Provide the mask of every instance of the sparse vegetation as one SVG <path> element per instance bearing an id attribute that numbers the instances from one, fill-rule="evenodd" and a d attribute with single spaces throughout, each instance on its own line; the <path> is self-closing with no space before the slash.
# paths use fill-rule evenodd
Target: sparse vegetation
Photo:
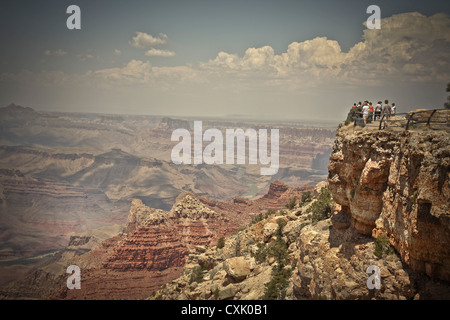
<path id="1" fill-rule="evenodd" d="M 217 300 L 219 297 L 219 288 L 216 288 L 212 293 L 213 297 Z"/>
<path id="2" fill-rule="evenodd" d="M 334 204 L 332 198 L 331 192 L 325 187 L 322 188 L 318 196 L 316 201 L 312 203 L 310 208 L 308 208 L 307 213 L 311 212 L 312 216 L 311 218 L 313 223 L 329 218 L 332 211 L 332 208 Z"/>
<path id="3" fill-rule="evenodd" d="M 363 111 L 362 110 L 362 108 L 352 108 L 348 113 L 347 118 L 345 122 L 345 125 L 347 125 L 353 122 L 354 120 L 354 118 L 359 117 L 359 112 Z"/>
<path id="4" fill-rule="evenodd" d="M 205 270 L 205 268 L 204 268 L 199 265 L 193 268 L 189 282 L 189 284 L 193 283 L 194 282 L 200 283 L 203 282 L 203 274 Z"/>
<path id="5" fill-rule="evenodd" d="M 309 191 L 302 193 L 301 204 L 304 204 L 310 202 L 312 199 L 311 192 Z"/>
<path id="6" fill-rule="evenodd" d="M 375 242 L 375 246 L 374 253 L 378 258 L 380 258 L 386 255 L 393 254 L 395 251 L 393 247 L 392 247 L 388 238 L 384 235 L 379 235 L 381 236 L 378 236 Z"/>
<path id="7" fill-rule="evenodd" d="M 267 254 L 266 246 L 265 243 L 260 243 L 262 242 L 258 243 L 257 244 L 258 249 L 255 254 L 252 254 L 252 255 L 258 263 L 262 263 L 266 260 Z"/>
<path id="8" fill-rule="evenodd" d="M 216 245 L 217 249 L 220 249 L 224 247 L 225 245 L 225 241 L 224 237 L 222 237 L 218 239 L 217 246 Z"/>
<path id="9" fill-rule="evenodd" d="M 275 258 L 275 263 L 272 268 L 271 279 L 265 286 L 265 290 L 262 299 L 265 300 L 270 300 L 283 299 L 286 293 L 286 291 L 292 271 L 292 266 L 288 266 L 289 256 L 287 252 L 287 244 L 282 238 L 282 230 L 286 223 L 285 219 L 277 219 L 278 227 L 276 233 L 276 240 L 269 244 L 267 248 L 267 256 Z"/>
<path id="10" fill-rule="evenodd" d="M 259 213 L 259 214 L 253 217 L 250 225 L 256 224 L 257 223 L 263 220 L 264 218 L 263 214 L 261 213 Z"/>
<path id="11" fill-rule="evenodd" d="M 286 208 L 292 210 L 295 206 L 297 203 L 297 197 L 295 196 L 291 198 L 289 202 L 285 205 Z"/>
<path id="12" fill-rule="evenodd" d="M 266 211 L 265 218 L 266 219 L 271 215 L 275 214 L 276 212 L 276 210 L 270 209 Z"/>

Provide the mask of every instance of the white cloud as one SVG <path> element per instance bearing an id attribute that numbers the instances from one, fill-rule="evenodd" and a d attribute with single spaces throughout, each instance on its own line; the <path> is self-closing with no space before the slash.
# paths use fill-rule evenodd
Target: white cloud
<path id="1" fill-rule="evenodd" d="M 123 67 L 110 68 L 94 71 L 85 75 L 86 81 L 90 81 L 94 84 L 99 82 L 104 83 L 134 85 L 134 84 L 147 85 L 157 85 L 164 89 L 169 82 L 173 85 L 180 81 L 192 80 L 195 81 L 198 74 L 194 69 L 188 66 L 160 67 L 152 66 L 149 61 L 132 60 Z"/>
<path id="2" fill-rule="evenodd" d="M 61 49 L 60 49 L 53 51 L 47 49 L 47 50 L 44 51 L 44 54 L 48 56 L 55 56 L 59 57 L 62 56 L 67 55 L 67 52 Z"/>
<path id="3" fill-rule="evenodd" d="M 96 58 L 95 57 L 94 55 L 88 52 L 88 53 L 79 54 L 78 53 L 77 58 L 82 61 L 86 61 L 92 59 Z"/>
<path id="4" fill-rule="evenodd" d="M 167 50 L 163 50 L 151 48 L 151 49 L 146 52 L 145 55 L 148 56 L 153 56 L 166 57 L 170 57 L 175 56 L 175 52 Z"/>
<path id="5" fill-rule="evenodd" d="M 167 35 L 161 33 L 160 32 L 159 37 L 153 37 L 153 36 L 143 32 L 136 32 L 136 36 L 132 38 L 131 45 L 137 48 L 148 48 L 156 46 L 161 44 L 165 44 L 166 43 L 168 39 Z"/>
<path id="6" fill-rule="evenodd" d="M 150 78 L 152 67 L 150 63 L 137 60 L 131 60 L 128 64 L 121 68 L 117 67 L 98 70 L 93 72 L 92 75 L 98 76 L 104 80 L 109 81 L 125 81 L 129 82 L 131 81 L 144 82 Z"/>
<path id="7" fill-rule="evenodd" d="M 266 46 L 259 48 L 248 48 L 242 58 L 235 54 L 221 52 L 213 59 L 201 64 L 202 68 L 210 73 L 234 75 L 240 79 L 244 78 L 243 73 L 253 76 L 257 72 L 271 83 L 277 83 L 282 80 L 301 86 L 308 82 L 309 85 L 334 81 L 346 82 L 355 84 L 381 82 L 391 79 L 410 81 L 446 81 L 450 76 L 450 20 L 449 16 L 442 14 L 427 17 L 419 13 L 405 13 L 382 19 L 381 30 L 373 30 L 365 29 L 362 41 L 356 44 L 347 52 L 343 52 L 338 42 L 324 37 L 317 37 L 311 40 L 300 42 L 292 42 L 284 53 L 276 55 L 272 47 Z"/>
<path id="8" fill-rule="evenodd" d="M 121 55 L 121 50 L 115 49 L 113 53 L 114 55 L 119 56 Z"/>

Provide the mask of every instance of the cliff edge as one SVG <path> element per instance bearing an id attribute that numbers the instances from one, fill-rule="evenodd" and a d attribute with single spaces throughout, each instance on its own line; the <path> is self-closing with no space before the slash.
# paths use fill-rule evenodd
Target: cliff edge
<path id="1" fill-rule="evenodd" d="M 355 129 L 351 126 L 340 125 L 336 134 L 336 138 L 330 158 L 328 182 L 334 201 L 342 206 L 342 214 L 347 215 L 351 224 L 357 232 L 376 238 L 384 234 L 399 253 L 403 261 L 416 272 L 424 273 L 434 279 L 450 280 L 450 200 L 449 178 L 450 156 L 450 132 L 445 130 L 435 130 L 427 129 L 396 132 L 361 129 Z"/>

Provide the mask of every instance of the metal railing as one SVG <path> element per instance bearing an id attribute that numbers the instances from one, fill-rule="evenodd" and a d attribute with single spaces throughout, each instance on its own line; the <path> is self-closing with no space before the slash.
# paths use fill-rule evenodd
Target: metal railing
<path id="1" fill-rule="evenodd" d="M 436 130 L 450 130 L 450 109 L 431 109 L 427 110 L 419 110 L 406 113 L 398 113 L 394 115 L 390 115 L 382 114 L 379 120 L 374 116 L 369 115 L 370 123 L 379 121 L 378 129 L 380 130 L 388 128 L 395 128 L 407 130 L 416 128 L 425 127 Z M 363 117 L 353 117 L 354 122 L 354 126 L 359 125 L 363 126 Z"/>

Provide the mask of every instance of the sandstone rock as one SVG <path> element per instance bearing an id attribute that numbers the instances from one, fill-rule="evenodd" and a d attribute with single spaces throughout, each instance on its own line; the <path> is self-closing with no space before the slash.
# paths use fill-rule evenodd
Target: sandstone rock
<path id="1" fill-rule="evenodd" d="M 223 265 L 224 265 L 224 269 L 229 277 L 234 281 L 239 282 L 245 279 L 250 273 L 250 265 L 248 261 L 243 257 L 233 257 L 235 258 L 230 258 L 226 260 L 225 261 Z"/>
<path id="2" fill-rule="evenodd" d="M 326 189 L 328 185 L 327 181 L 321 181 L 323 182 L 319 182 L 314 188 L 314 192 L 313 195 L 316 196 L 318 196 L 320 194 L 321 190 L 324 186 Z"/>
<path id="3" fill-rule="evenodd" d="M 267 242 L 269 241 L 276 231 L 278 227 L 278 224 L 273 222 L 271 223 L 267 223 L 264 225 L 263 232 L 264 241 Z"/>
<path id="4" fill-rule="evenodd" d="M 305 227 L 300 236 L 298 243 L 300 254 L 296 271 L 293 276 L 293 294 L 298 298 L 311 298 L 326 297 L 326 299 L 350 300 L 357 299 L 399 299 L 403 296 L 411 300 L 414 295 L 414 286 L 412 282 L 405 282 L 404 274 L 394 274 L 389 271 L 397 268 L 401 263 L 398 257 L 394 255 L 388 259 L 377 259 L 373 253 L 375 245 L 373 240 L 356 232 L 353 228 L 339 229 L 324 227 L 331 224 L 331 218 Z M 366 283 L 369 276 L 366 271 L 370 265 L 376 265 L 380 267 L 382 280 L 382 290 L 369 290 Z"/>
<path id="5" fill-rule="evenodd" d="M 301 231 L 301 230 L 305 223 L 305 220 L 301 219 L 296 219 L 298 220 L 289 221 L 284 227 L 282 231 L 283 236 L 285 236 L 287 240 L 286 243 L 290 244 L 296 241 Z"/>
<path id="6" fill-rule="evenodd" d="M 242 300 L 258 300 L 264 295 L 265 285 L 267 283 L 270 281 L 271 277 L 272 268 L 270 267 L 263 268 L 262 266 L 258 266 L 259 270 L 258 274 L 254 276 L 249 278 L 240 284 L 242 288 L 240 293 L 242 293 L 239 299 Z"/>
<path id="7" fill-rule="evenodd" d="M 239 290 L 240 289 L 236 286 L 232 284 L 230 284 L 228 285 L 219 291 L 218 298 L 220 300 L 227 300 L 231 299 L 236 295 Z"/>
<path id="8" fill-rule="evenodd" d="M 181 218 L 187 218 L 196 220 L 201 218 L 206 219 L 217 217 L 220 216 L 216 212 L 205 205 L 198 199 L 188 194 L 183 197 L 180 201 L 176 202 L 172 208 L 171 213 L 172 211 L 172 217 Z"/>

